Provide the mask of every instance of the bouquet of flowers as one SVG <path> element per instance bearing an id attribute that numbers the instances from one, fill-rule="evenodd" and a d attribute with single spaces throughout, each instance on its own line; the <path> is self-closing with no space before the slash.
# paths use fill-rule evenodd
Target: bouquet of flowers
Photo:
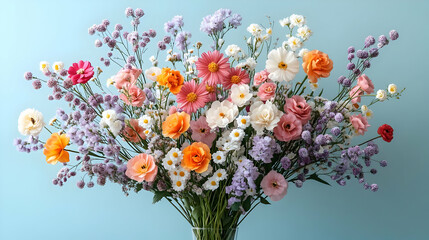
<path id="1" fill-rule="evenodd" d="M 154 192 L 153 203 L 165 199 L 174 206 L 192 227 L 196 239 L 234 239 L 237 227 L 258 205 L 280 200 L 286 195 L 289 183 L 301 188 L 308 179 L 329 185 L 328 179 L 344 186 L 347 180 L 355 178 L 367 189 L 376 192 L 379 185 L 367 183 L 366 174 L 377 174 L 374 164 L 386 167 L 387 161 L 378 161 L 373 157 L 380 151 L 374 140 L 380 138 L 389 143 L 393 138 L 393 128 L 386 124 L 379 127 L 377 133 L 370 131 L 371 139 L 360 144 L 351 144 L 352 137 L 366 134 L 370 126 L 368 120 L 374 114 L 369 108 L 374 104 L 398 97 L 402 94 L 393 83 L 375 93 L 373 82 L 364 72 L 371 67 L 371 62 L 390 41 L 398 38 L 397 30 L 390 31 L 389 38 L 382 34 L 377 40 L 372 36 L 367 36 L 361 49 L 348 48 L 347 74 L 338 78 L 339 93 L 331 99 L 323 98 L 323 90 L 319 88 L 319 79 L 330 77 L 334 62 L 323 51 L 306 49 L 302 47 L 312 34 L 304 16 L 294 14 L 279 21 L 282 28 L 277 31 L 287 36 L 283 42 L 272 36 L 275 22 L 268 18 L 266 27 L 256 23 L 249 25 L 243 45 L 226 44 L 225 35 L 241 25 L 242 17 L 225 8 L 203 18 L 200 29 L 213 40 L 208 46 L 192 39 L 192 34 L 184 29 L 183 16 L 176 16 L 164 24 L 165 33 L 153 47 L 149 46 L 158 37 L 155 29 L 139 30 L 140 20 L 144 15 L 142 9 L 126 8 L 125 15 L 131 19 L 132 30 L 127 32 L 120 23 L 111 28 L 108 19 L 89 27 L 89 35 L 96 35 L 95 47 L 108 47 L 107 55 L 99 60 L 107 67 L 118 67 L 117 74 L 109 78 L 102 77 L 102 69 L 82 60 L 67 66 L 61 62 L 49 63 L 44 61 L 39 64 L 45 78 L 36 77 L 30 71 L 24 74 L 36 90 L 45 85 L 53 90 L 48 100 L 64 100 L 69 106 L 68 110 L 58 109 L 55 116 L 46 127 L 43 114 L 32 108 L 22 112 L 18 120 L 18 131 L 29 138 L 15 140 L 16 149 L 23 152 L 42 150 L 48 164 L 60 163 L 64 165 L 53 180 L 54 185 L 62 186 L 72 178 L 77 178 L 77 188 L 104 186 L 107 180 L 121 185 L 124 193 L 144 191 Z M 45 140 L 38 136 L 45 128 L 51 135 Z M 303 80 L 294 80 L 299 71 L 306 73 Z M 157 53 L 149 58 L 144 54 L 151 49 Z M 164 52 L 166 61 L 160 61 Z M 267 58 L 259 60 L 266 52 Z M 257 71 L 257 64 L 263 70 Z M 363 99 L 369 99 L 365 106 Z"/>

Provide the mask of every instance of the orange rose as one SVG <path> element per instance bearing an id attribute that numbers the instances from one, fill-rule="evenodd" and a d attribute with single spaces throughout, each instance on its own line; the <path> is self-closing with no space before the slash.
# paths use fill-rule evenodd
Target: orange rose
<path id="1" fill-rule="evenodd" d="M 46 161 L 50 164 L 56 164 L 58 161 L 63 163 L 68 162 L 69 162 L 69 154 L 65 149 L 69 142 L 69 138 L 64 134 L 59 135 L 58 133 L 53 133 L 44 146 L 45 148 L 43 152 L 46 157 Z"/>
<path id="2" fill-rule="evenodd" d="M 188 130 L 190 126 L 190 115 L 185 112 L 176 112 L 176 113 L 169 115 L 166 119 L 162 124 L 162 132 L 165 137 L 169 137 L 175 139 L 179 138 L 181 134 L 182 134 Z"/>
<path id="3" fill-rule="evenodd" d="M 211 159 L 211 156 L 209 147 L 205 144 L 201 142 L 194 142 L 194 143 L 183 150 L 183 159 L 181 163 L 181 166 L 186 169 L 190 171 L 194 170 L 194 171 L 198 173 L 202 173 L 206 171 L 208 168 L 209 163 Z"/>
<path id="4" fill-rule="evenodd" d="M 160 85 L 168 87 L 171 93 L 175 94 L 179 93 L 184 82 L 184 78 L 180 73 L 180 71 L 172 70 L 169 68 L 163 68 L 161 74 L 157 77 L 157 81 Z"/>
<path id="5" fill-rule="evenodd" d="M 304 72 L 308 75 L 308 80 L 309 78 L 311 83 L 317 83 L 318 79 L 321 78 L 326 78 L 330 76 L 330 73 L 333 68 L 333 61 L 329 58 L 327 54 L 317 50 L 312 50 L 304 55 L 303 58 L 303 64 L 302 64 Z"/>

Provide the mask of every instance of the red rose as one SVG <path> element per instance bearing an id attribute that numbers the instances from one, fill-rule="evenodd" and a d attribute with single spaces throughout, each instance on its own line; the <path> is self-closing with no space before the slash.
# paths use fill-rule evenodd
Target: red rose
<path id="1" fill-rule="evenodd" d="M 393 129 L 390 125 L 386 124 L 384 124 L 378 128 L 377 133 L 381 136 L 384 141 L 389 142 L 393 139 Z"/>

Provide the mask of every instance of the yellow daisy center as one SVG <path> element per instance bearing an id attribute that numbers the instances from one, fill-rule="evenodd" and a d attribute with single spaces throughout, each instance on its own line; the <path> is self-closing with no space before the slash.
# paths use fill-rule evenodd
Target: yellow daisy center
<path id="1" fill-rule="evenodd" d="M 223 118 L 224 116 L 225 118 L 225 114 L 222 112 L 218 114 L 220 115 L 219 116 Z"/>
<path id="2" fill-rule="evenodd" d="M 217 173 L 217 175 L 219 178 L 222 177 L 222 173 L 218 172 L 220 173 Z"/>
<path id="3" fill-rule="evenodd" d="M 180 172 L 179 174 L 182 178 L 183 176 L 184 178 L 185 174 L 184 172 Z"/>
<path id="4" fill-rule="evenodd" d="M 217 156 L 216 158 L 217 160 L 221 160 L 221 156 Z"/>
<path id="5" fill-rule="evenodd" d="M 197 99 L 197 94 L 196 94 L 193 92 L 190 93 L 186 95 L 188 96 L 186 98 L 188 102 L 195 102 Z"/>
<path id="6" fill-rule="evenodd" d="M 214 62 L 211 62 L 208 66 L 208 70 L 211 72 L 217 72 L 219 68 L 218 64 Z"/>
<path id="7" fill-rule="evenodd" d="M 231 77 L 231 83 L 236 84 L 240 83 L 241 82 L 241 78 L 239 76 L 235 75 Z"/>
<path id="8" fill-rule="evenodd" d="M 181 181 L 177 181 L 176 184 L 177 187 L 180 187 L 182 185 Z"/>
<path id="9" fill-rule="evenodd" d="M 216 182 L 215 181 L 211 181 L 211 183 L 209 183 L 213 186 L 216 186 Z"/>
<path id="10" fill-rule="evenodd" d="M 178 157 L 178 153 L 177 152 L 173 152 L 172 156 L 173 154 L 173 157 L 177 158 Z"/>
<path id="11" fill-rule="evenodd" d="M 239 137 L 240 136 L 239 132 L 235 132 L 234 135 L 235 137 Z"/>
<path id="12" fill-rule="evenodd" d="M 245 119 L 241 119 L 241 123 L 244 124 L 248 123 L 247 122 L 247 120 Z"/>
<path id="13" fill-rule="evenodd" d="M 59 70 L 59 67 L 60 66 L 56 65 L 54 66 L 55 70 Z"/>
<path id="14" fill-rule="evenodd" d="M 282 61 L 278 64 L 278 68 L 283 69 L 281 70 L 286 70 L 288 66 L 287 65 L 287 64 Z"/>
<path id="15" fill-rule="evenodd" d="M 239 96 L 240 98 L 244 98 L 245 96 L 242 92 Z"/>
<path id="16" fill-rule="evenodd" d="M 142 121 L 146 124 L 149 122 L 148 119 L 145 119 Z"/>
<path id="17" fill-rule="evenodd" d="M 172 165 L 173 163 L 173 161 L 169 160 L 167 162 L 168 165 Z"/>
<path id="18" fill-rule="evenodd" d="M 47 66 L 47 64 L 43 64 L 41 65 L 42 69 L 45 69 Z"/>

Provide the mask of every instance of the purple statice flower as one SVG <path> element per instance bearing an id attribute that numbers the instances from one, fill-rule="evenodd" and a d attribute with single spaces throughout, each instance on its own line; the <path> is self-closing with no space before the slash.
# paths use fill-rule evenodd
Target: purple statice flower
<path id="1" fill-rule="evenodd" d="M 369 55 L 374 58 L 375 56 L 376 58 L 379 54 L 379 52 L 377 48 L 371 48 L 369 51 Z"/>
<path id="2" fill-rule="evenodd" d="M 134 12 L 132 8 L 129 7 L 125 9 L 125 15 L 128 17 L 134 16 Z"/>
<path id="3" fill-rule="evenodd" d="M 34 77 L 33 76 L 31 72 L 25 72 L 24 77 L 26 80 L 30 80 Z"/>
<path id="4" fill-rule="evenodd" d="M 339 127 L 335 127 L 331 129 L 331 133 L 336 136 L 338 136 L 341 132 L 340 128 Z"/>
<path id="5" fill-rule="evenodd" d="M 390 38 L 391 40 L 395 40 L 398 39 L 399 35 L 397 31 L 395 30 L 391 30 L 389 33 Z"/>
<path id="6" fill-rule="evenodd" d="M 379 35 L 378 42 L 379 42 L 377 46 L 379 47 L 377 48 L 381 48 L 389 43 L 389 41 L 385 35 L 381 35 L 380 37 Z"/>
<path id="7" fill-rule="evenodd" d="M 378 191 L 378 187 L 379 188 L 377 184 L 372 184 L 370 185 L 370 189 L 373 193 L 374 192 Z"/>
<path id="8" fill-rule="evenodd" d="M 335 121 L 339 122 L 339 123 L 343 121 L 344 119 L 344 118 L 343 114 L 339 113 L 336 113 L 334 117 Z"/>
<path id="9" fill-rule="evenodd" d="M 181 51 L 185 51 L 190 43 L 189 39 L 192 37 L 192 34 L 188 32 L 182 31 L 177 36 L 175 42 L 177 46 Z"/>
<path id="10" fill-rule="evenodd" d="M 70 92 L 67 92 L 64 97 L 64 100 L 68 102 L 70 102 L 74 99 L 74 95 Z"/>
<path id="11" fill-rule="evenodd" d="M 136 27 L 137 26 L 140 24 L 140 19 L 138 18 L 136 18 L 131 21 L 131 25 Z"/>
<path id="12" fill-rule="evenodd" d="M 381 162 L 380 160 L 380 166 L 382 167 L 386 167 L 387 165 L 387 161 L 386 160 L 382 160 Z"/>
<path id="13" fill-rule="evenodd" d="M 343 81 L 342 85 L 345 87 L 350 87 L 351 85 L 351 80 L 347 78 L 346 77 Z"/>
<path id="14" fill-rule="evenodd" d="M 106 30 L 106 26 L 102 24 L 100 24 L 96 26 L 96 30 L 99 32 L 105 32 Z"/>
<path id="15" fill-rule="evenodd" d="M 213 34 L 219 32 L 223 30 L 225 26 L 225 22 L 224 22 L 227 18 L 231 17 L 231 10 L 227 9 L 220 9 L 216 11 L 211 15 L 209 15 L 203 18 L 203 20 L 200 25 L 200 30 L 208 34 Z M 229 23 L 231 26 L 235 28 L 241 25 L 241 16 L 237 14 L 234 14 Z"/>
<path id="16" fill-rule="evenodd" d="M 159 41 L 158 44 L 158 49 L 161 50 L 165 50 L 166 48 L 166 46 L 164 42 L 163 41 Z"/>
<path id="17" fill-rule="evenodd" d="M 353 72 L 355 76 L 359 76 L 361 73 L 360 69 L 357 68 L 353 70 Z"/>
<path id="18" fill-rule="evenodd" d="M 368 68 L 370 68 L 371 65 L 369 60 L 365 60 L 363 63 L 363 67 Z"/>
<path id="19" fill-rule="evenodd" d="M 352 46 L 351 45 L 348 49 L 348 53 L 351 54 L 349 53 L 354 53 L 355 52 L 355 48 Z"/>
<path id="20" fill-rule="evenodd" d="M 355 64 L 351 62 L 347 64 L 347 69 L 350 70 L 356 69 L 355 68 Z"/>
<path id="21" fill-rule="evenodd" d="M 51 78 L 46 82 L 48 83 L 46 83 L 49 88 L 53 88 L 53 87 L 57 86 L 57 82 L 56 79 L 52 78 Z"/>
<path id="22" fill-rule="evenodd" d="M 124 27 L 120 24 L 116 24 L 115 26 L 115 30 L 117 31 L 121 31 L 123 28 Z"/>
<path id="23" fill-rule="evenodd" d="M 375 43 L 375 39 L 374 37 L 370 35 L 371 36 L 368 36 L 365 40 L 365 42 L 364 47 L 366 48 L 374 44 Z"/>
<path id="24" fill-rule="evenodd" d="M 104 44 L 98 39 L 96 39 L 94 45 L 95 43 L 95 47 L 97 47 L 97 48 L 102 46 Z"/>
<path id="25" fill-rule="evenodd" d="M 301 188 L 303 186 L 303 182 L 301 180 L 297 180 L 296 179 L 295 184 L 297 188 Z"/>
<path id="26" fill-rule="evenodd" d="M 37 79 L 35 79 L 32 83 L 33 88 L 36 89 L 36 90 L 41 88 L 42 86 L 41 81 Z"/>
<path id="27" fill-rule="evenodd" d="M 125 31 L 122 33 L 123 38 L 127 39 L 129 33 Z"/>
<path id="28" fill-rule="evenodd" d="M 337 80 L 337 81 L 339 84 L 343 84 L 343 81 L 347 78 L 344 76 L 340 76 Z"/>
<path id="29" fill-rule="evenodd" d="M 298 152 L 298 155 L 302 158 L 307 158 L 309 156 L 308 151 L 306 148 L 300 148 Z"/>
<path id="30" fill-rule="evenodd" d="M 240 14 L 233 14 L 231 17 L 230 21 L 229 19 L 229 23 L 232 27 L 236 28 L 241 25 L 242 18 Z"/>
<path id="31" fill-rule="evenodd" d="M 291 164 L 291 160 L 287 157 L 286 156 L 282 158 L 281 158 L 280 162 L 282 167 L 284 170 L 288 170 L 290 168 Z"/>
<path id="32" fill-rule="evenodd" d="M 369 55 L 367 51 L 363 50 L 359 50 L 356 52 L 356 56 L 361 59 L 365 59 L 368 58 L 368 54 Z"/>
<path id="33" fill-rule="evenodd" d="M 354 59 L 355 55 L 352 53 L 348 54 L 347 60 L 348 59 L 350 61 Z"/>
<path id="34" fill-rule="evenodd" d="M 180 29 L 184 26 L 183 17 L 181 16 L 174 16 L 171 21 L 169 21 L 164 24 L 164 28 L 165 32 L 170 34 L 174 36 L 176 36 L 176 35 Z"/>
<path id="35" fill-rule="evenodd" d="M 276 141 L 272 138 L 268 136 L 255 136 L 253 139 L 253 144 L 252 148 L 249 152 L 249 154 L 254 160 L 258 161 L 262 161 L 265 163 L 270 163 L 272 158 L 273 158 L 273 155 L 281 151 L 280 147 Z"/>
<path id="36" fill-rule="evenodd" d="M 171 41 L 171 37 L 169 36 L 164 36 L 163 41 L 165 44 L 169 44 Z"/>
<path id="37" fill-rule="evenodd" d="M 302 139 L 305 141 L 306 141 L 307 144 L 310 144 L 312 141 L 312 137 L 310 131 L 306 130 L 304 130 L 301 134 Z"/>
<path id="38" fill-rule="evenodd" d="M 109 42 L 111 38 L 107 36 L 103 38 L 103 43 L 108 43 Z"/>
<path id="39" fill-rule="evenodd" d="M 142 9 L 138 8 L 136 8 L 134 12 L 135 16 L 138 18 L 140 18 L 144 16 L 144 11 Z"/>

